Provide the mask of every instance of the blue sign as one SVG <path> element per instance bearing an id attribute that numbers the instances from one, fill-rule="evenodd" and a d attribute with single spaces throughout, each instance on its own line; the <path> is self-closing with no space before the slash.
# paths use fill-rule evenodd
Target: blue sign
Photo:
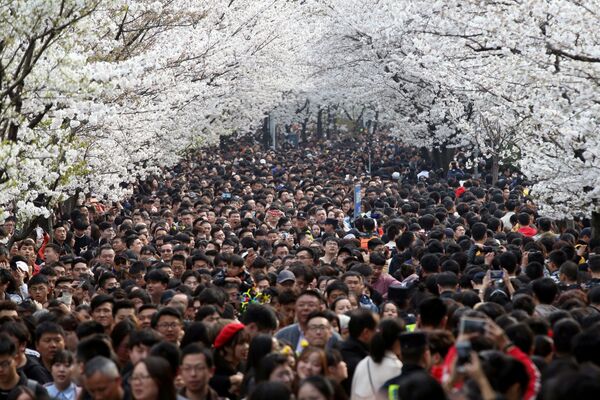
<path id="1" fill-rule="evenodd" d="M 354 186 L 354 220 L 355 220 L 360 217 L 361 211 L 361 186 L 362 185 L 358 184 Z"/>

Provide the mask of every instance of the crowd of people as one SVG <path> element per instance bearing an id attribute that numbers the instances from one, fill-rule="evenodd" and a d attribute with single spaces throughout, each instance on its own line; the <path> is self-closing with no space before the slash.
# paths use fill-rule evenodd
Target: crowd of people
<path id="1" fill-rule="evenodd" d="M 68 212 L 56 210 L 52 231 L 18 232 L 24 221 L 6 218 L 0 234 L 0 399 L 208 400 L 469 399 L 536 399 L 590 398 L 600 396 L 600 245 L 584 218 L 568 229 L 539 214 L 523 178 L 507 170 L 494 186 L 487 176 L 469 176 L 459 155 L 445 171 L 422 152 L 381 137 L 376 148 L 365 139 L 348 136 L 335 140 L 316 139 L 276 151 L 262 149 L 250 137 L 224 141 L 219 146 L 199 151 L 173 168 L 137 183 L 130 198 L 112 203 L 88 196 Z"/>

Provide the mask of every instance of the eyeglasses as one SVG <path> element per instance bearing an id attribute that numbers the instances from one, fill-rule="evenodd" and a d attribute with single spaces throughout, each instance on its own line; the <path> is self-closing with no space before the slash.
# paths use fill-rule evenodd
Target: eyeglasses
<path id="1" fill-rule="evenodd" d="M 175 322 L 171 323 L 163 323 L 157 324 L 157 327 L 160 329 L 175 329 L 179 327 L 180 325 L 179 323 Z"/>
<path id="2" fill-rule="evenodd" d="M 10 358 L 9 360 L 5 360 L 0 362 L 0 368 L 5 369 L 10 367 L 12 363 L 12 361 Z"/>
<path id="3" fill-rule="evenodd" d="M 326 325 L 309 325 L 308 328 L 308 330 L 317 331 L 325 331 L 329 329 L 330 329 L 330 327 Z"/>

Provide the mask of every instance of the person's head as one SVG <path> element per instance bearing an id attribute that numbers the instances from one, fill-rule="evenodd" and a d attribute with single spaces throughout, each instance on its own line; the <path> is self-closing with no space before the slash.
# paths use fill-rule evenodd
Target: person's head
<path id="1" fill-rule="evenodd" d="M 224 360 L 237 366 L 240 363 L 246 361 L 248 355 L 250 338 L 248 334 L 245 330 L 243 324 L 239 323 L 229 323 L 220 331 L 215 339 L 213 346 L 215 350 L 215 357 L 219 357 L 219 359 Z"/>
<path id="2" fill-rule="evenodd" d="M 111 245 L 107 244 L 100 246 L 98 253 L 98 259 L 100 263 L 108 265 L 114 265 L 115 253 L 115 251 Z"/>
<path id="3" fill-rule="evenodd" d="M 32 299 L 40 303 L 40 304 L 44 304 L 48 301 L 48 297 L 50 290 L 50 285 L 48 279 L 45 275 L 39 274 L 32 277 L 28 282 L 28 290 L 30 294 Z"/>
<path id="4" fill-rule="evenodd" d="M 339 280 L 334 280 L 327 284 L 325 291 L 328 305 L 332 306 L 331 305 L 337 298 L 343 296 L 347 298 L 350 292 L 348 286 L 343 282 Z"/>
<path id="5" fill-rule="evenodd" d="M 124 397 L 124 392 L 121 386 L 121 377 L 117 365 L 109 358 L 102 356 L 96 356 L 87 362 L 84 367 L 85 385 L 85 389 L 93 400 L 122 400 Z"/>
<path id="6" fill-rule="evenodd" d="M 114 299 L 109 295 L 101 294 L 92 298 L 90 305 L 92 318 L 103 326 L 105 330 L 109 330 L 113 323 L 113 313 Z"/>
<path id="7" fill-rule="evenodd" d="M 523 398 L 529 383 L 529 379 L 524 364 L 513 358 L 497 351 L 487 352 L 485 359 L 482 362 L 482 368 L 492 387 L 497 393 L 507 399 L 519 399 Z"/>
<path id="8" fill-rule="evenodd" d="M 16 361 L 17 351 L 17 347 L 13 341 L 4 333 L 0 333 L 0 382 L 4 383 L 9 382 L 15 377 L 17 373 L 16 368 L 17 368 Z"/>
<path id="9" fill-rule="evenodd" d="M 49 366 L 52 359 L 57 352 L 65 349 L 65 333 L 62 327 L 54 322 L 46 321 L 38 325 L 35 330 L 36 346 L 37 351 L 39 352 L 42 360 L 45 364 Z"/>
<path id="10" fill-rule="evenodd" d="M 298 322 L 301 326 L 305 326 L 307 322 L 307 319 L 310 313 L 321 310 L 323 303 L 321 295 L 317 292 L 312 290 L 306 290 L 300 294 L 296 300 L 296 317 Z"/>
<path id="11" fill-rule="evenodd" d="M 531 285 L 535 298 L 539 303 L 544 304 L 552 304 L 554 301 L 558 293 L 558 287 L 556 283 L 550 278 L 541 278 L 533 281 Z"/>
<path id="12" fill-rule="evenodd" d="M 160 269 L 156 269 L 149 272 L 145 275 L 144 279 L 146 283 L 146 290 L 151 297 L 154 303 L 159 299 L 167 288 L 169 281 L 169 276 L 164 270 Z"/>
<path id="13" fill-rule="evenodd" d="M 419 326 L 423 329 L 431 329 L 444 328 L 447 317 L 447 306 L 442 300 L 436 297 L 432 297 L 422 301 L 419 305 L 418 310 L 419 314 L 418 319 Z"/>
<path id="14" fill-rule="evenodd" d="M 260 361 L 259 366 L 256 372 L 256 382 L 258 383 L 263 381 L 280 382 L 291 388 L 294 378 L 294 372 L 289 363 L 289 358 L 282 354 L 276 353 L 272 353 L 267 355 Z"/>
<path id="15" fill-rule="evenodd" d="M 349 290 L 359 296 L 363 294 L 364 284 L 364 280 L 363 276 L 359 273 L 355 271 L 349 271 L 342 275 L 341 280 L 347 285 Z"/>
<path id="16" fill-rule="evenodd" d="M 310 376 L 320 375 L 325 374 L 327 367 L 326 352 L 321 348 L 310 346 L 305 348 L 304 348 L 298 359 L 297 366 L 297 373 L 300 379 L 303 379 Z"/>
<path id="17" fill-rule="evenodd" d="M 153 317 L 151 326 L 159 332 L 163 336 L 165 340 L 171 343 L 178 343 L 183 335 L 183 317 L 181 313 L 178 309 L 170 307 L 164 307 L 157 312 Z"/>
<path id="18" fill-rule="evenodd" d="M 130 377 L 130 383 L 133 396 L 136 400 L 176 400 L 176 390 L 174 384 L 174 378 L 171 367 L 167 361 L 163 358 L 154 356 L 150 356 L 138 362 L 135 366 Z"/>
<path id="19" fill-rule="evenodd" d="M 552 327 L 555 350 L 556 354 L 562 356 L 569 355 L 572 353 L 573 343 L 573 338 L 582 331 L 580 324 L 572 318 L 563 318 L 556 322 Z"/>
<path id="20" fill-rule="evenodd" d="M 411 332 L 409 333 L 402 333 L 400 336 L 400 341 L 402 360 L 404 364 L 419 365 L 424 368 L 428 368 L 431 362 L 429 349 L 426 334 L 422 332 Z"/>
<path id="21" fill-rule="evenodd" d="M 305 337 L 309 344 L 313 346 L 324 348 L 331 337 L 333 333 L 331 325 L 324 311 L 314 311 L 307 318 Z"/>
<path id="22" fill-rule="evenodd" d="M 10 300 L 2 300 L 4 301 L 0 301 L 0 318 L 4 317 L 17 318 L 19 317 L 17 309 L 17 304 L 14 302 Z"/>
<path id="23" fill-rule="evenodd" d="M 331 304 L 330 309 L 339 315 L 342 315 L 347 313 L 353 309 L 352 305 L 349 299 L 345 296 L 340 296 L 342 297 L 337 297 Z"/>
<path id="24" fill-rule="evenodd" d="M 154 304 L 143 304 L 137 311 L 137 319 L 141 329 L 147 329 L 151 327 L 153 317 L 158 311 L 158 306 Z"/>
<path id="25" fill-rule="evenodd" d="M 393 352 L 400 358 L 400 345 L 399 336 L 404 330 L 404 324 L 398 319 L 387 319 L 380 322 L 378 331 L 373 337 L 370 344 L 370 354 L 374 362 L 380 364 L 384 357 L 386 352 Z"/>
<path id="26" fill-rule="evenodd" d="M 187 393 L 203 394 L 207 390 L 209 381 L 214 374 L 214 364 L 212 354 L 210 350 L 196 343 L 193 343 L 183 348 L 181 358 L 180 373 Z"/>
<path id="27" fill-rule="evenodd" d="M 129 334 L 128 343 L 130 361 L 134 365 L 141 360 L 148 356 L 151 348 L 162 340 L 161 336 L 156 331 L 149 329 L 142 329 L 134 331 Z"/>
<path id="28" fill-rule="evenodd" d="M 288 400 L 292 399 L 292 393 L 288 386 L 280 382 L 264 381 L 257 384 L 250 395 L 248 400 L 270 400 L 274 399 L 283 400 Z"/>
<path id="29" fill-rule="evenodd" d="M 564 282 L 571 283 L 576 283 L 578 278 L 578 270 L 579 272 L 578 266 L 575 262 L 567 261 L 560 266 L 559 273 L 560 280 Z"/>
<path id="30" fill-rule="evenodd" d="M 383 303 L 380 307 L 380 317 L 383 319 L 393 319 L 398 318 L 398 307 L 395 302 L 389 301 Z"/>
<path id="31" fill-rule="evenodd" d="M 65 388 L 69 386 L 71 382 L 71 368 L 74 363 L 74 357 L 72 353 L 66 350 L 61 350 L 56 352 L 51 361 L 51 369 L 50 371 L 54 382 L 57 387 L 61 388 Z"/>
<path id="32" fill-rule="evenodd" d="M 269 306 L 260 304 L 249 304 L 246 309 L 240 320 L 245 326 L 245 330 L 249 333 L 250 337 L 254 337 L 256 334 L 261 333 L 273 334 L 278 326 L 278 322 L 276 314 Z"/>
<path id="33" fill-rule="evenodd" d="M 311 376 L 302 380 L 299 386 L 297 400 L 333 400 L 335 395 L 335 391 L 331 382 L 326 378 L 322 376 Z"/>
<path id="34" fill-rule="evenodd" d="M 349 312 L 350 319 L 348 326 L 349 335 L 354 339 L 367 344 L 371 342 L 372 338 L 376 331 L 378 320 L 378 316 L 372 312 L 366 309 L 357 309 Z"/>
<path id="35" fill-rule="evenodd" d="M 128 300 L 121 300 L 114 303 L 113 314 L 114 322 L 118 323 L 124 320 L 128 319 L 135 323 L 137 322 L 135 305 L 132 301 Z"/>
<path id="36" fill-rule="evenodd" d="M 235 255 L 230 255 L 226 258 L 227 260 L 226 274 L 230 277 L 237 277 L 244 272 L 245 261 L 241 256 L 233 254 Z"/>

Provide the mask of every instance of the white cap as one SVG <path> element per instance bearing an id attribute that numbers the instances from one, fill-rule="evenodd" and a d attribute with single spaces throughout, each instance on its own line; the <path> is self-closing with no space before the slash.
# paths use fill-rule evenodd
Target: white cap
<path id="1" fill-rule="evenodd" d="M 29 269 L 28 264 L 22 261 L 16 261 L 16 264 L 17 268 L 21 270 L 22 272 L 29 273 Z"/>

